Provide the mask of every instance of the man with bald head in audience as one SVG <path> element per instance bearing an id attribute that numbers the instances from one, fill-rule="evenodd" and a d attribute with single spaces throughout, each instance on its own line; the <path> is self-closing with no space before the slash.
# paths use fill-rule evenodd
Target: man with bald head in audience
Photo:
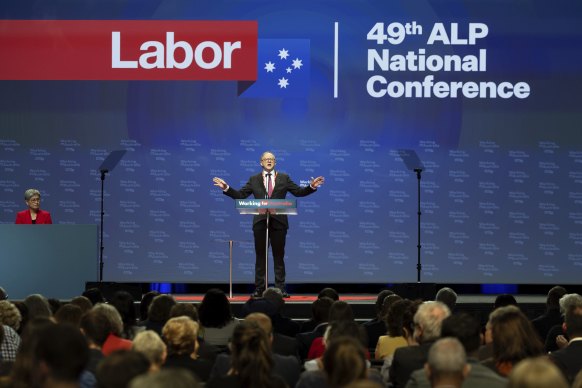
<path id="1" fill-rule="evenodd" d="M 425 365 L 426 376 L 430 381 L 432 388 L 460 388 L 467 375 L 471 368 L 466 361 L 466 355 L 462 344 L 455 338 L 444 338 L 435 342 L 431 347 L 429 351 L 427 363 Z"/>

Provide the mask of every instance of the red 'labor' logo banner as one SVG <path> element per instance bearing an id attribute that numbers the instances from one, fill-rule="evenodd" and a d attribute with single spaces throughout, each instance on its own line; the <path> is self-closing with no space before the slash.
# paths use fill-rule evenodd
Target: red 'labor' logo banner
<path id="1" fill-rule="evenodd" d="M 258 27 L 256 21 L 173 21 L 83 20 L 1 20 L 0 25 L 0 49 L 2 56 L 0 63 L 0 79 L 5 80 L 224 80 L 253 81 L 257 79 L 257 55 Z"/>

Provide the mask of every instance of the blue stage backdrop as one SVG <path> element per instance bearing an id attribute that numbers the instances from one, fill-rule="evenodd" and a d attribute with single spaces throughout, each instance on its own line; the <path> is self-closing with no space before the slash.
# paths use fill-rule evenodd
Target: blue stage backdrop
<path id="1" fill-rule="evenodd" d="M 578 1 L 297 1 L 91 1 L 23 0 L 0 3 L 0 36 L 5 34 L 8 20 L 254 20 L 258 26 L 257 80 L 253 84 L 231 81 L 46 80 L 41 73 L 35 80 L 5 79 L 0 82 L 0 222 L 13 223 L 17 211 L 24 209 L 23 192 L 31 186 L 42 191 L 42 204 L 59 224 L 99 223 L 100 185 L 99 165 L 112 150 L 125 149 L 128 153 L 105 180 L 105 255 L 104 280 L 126 282 L 227 282 L 230 240 L 234 240 L 234 281 L 252 284 L 255 262 L 250 216 L 239 216 L 232 200 L 211 184 L 216 175 L 237 189 L 259 170 L 260 153 L 268 149 L 277 156 L 278 168 L 303 186 L 314 176 L 323 175 L 327 182 L 313 195 L 298 200 L 299 215 L 291 217 L 286 256 L 288 283 L 371 283 L 416 281 L 417 239 L 417 178 L 402 160 L 400 150 L 414 150 L 423 164 L 421 191 L 422 281 L 450 283 L 579 283 L 582 266 L 582 108 L 582 2 Z"/>

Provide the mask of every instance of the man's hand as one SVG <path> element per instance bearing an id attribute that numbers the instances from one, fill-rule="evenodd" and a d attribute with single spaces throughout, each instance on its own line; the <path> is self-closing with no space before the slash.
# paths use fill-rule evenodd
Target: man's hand
<path id="1" fill-rule="evenodd" d="M 323 176 L 320 176 L 316 178 L 311 179 L 310 186 L 314 188 L 317 188 L 324 183 L 325 180 Z"/>
<path id="2" fill-rule="evenodd" d="M 228 185 L 223 179 L 216 177 L 213 178 L 214 185 L 218 187 L 224 191 L 225 190 L 228 188 Z"/>

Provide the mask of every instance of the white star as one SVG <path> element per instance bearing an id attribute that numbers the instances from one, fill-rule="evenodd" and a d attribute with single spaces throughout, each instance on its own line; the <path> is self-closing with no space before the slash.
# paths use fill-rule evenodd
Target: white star
<path id="1" fill-rule="evenodd" d="M 287 88 L 287 87 L 289 84 L 288 79 L 282 78 L 278 80 L 278 86 L 280 86 L 280 88 Z"/>
<path id="2" fill-rule="evenodd" d="M 287 73 L 292 73 L 292 69 L 293 70 L 291 67 L 287 67 L 286 70 Z"/>
<path id="3" fill-rule="evenodd" d="M 273 72 L 275 68 L 275 64 L 270 61 L 267 64 L 266 62 L 264 69 L 268 72 Z"/>
<path id="4" fill-rule="evenodd" d="M 278 57 L 279 56 L 281 60 L 286 59 L 289 55 L 289 51 L 283 48 L 284 49 L 280 50 L 279 51 Z"/>
<path id="5" fill-rule="evenodd" d="M 298 58 L 297 58 L 293 60 L 292 64 L 295 69 L 299 69 L 301 68 L 303 64 L 302 65 L 302 60 L 301 60 Z"/>

